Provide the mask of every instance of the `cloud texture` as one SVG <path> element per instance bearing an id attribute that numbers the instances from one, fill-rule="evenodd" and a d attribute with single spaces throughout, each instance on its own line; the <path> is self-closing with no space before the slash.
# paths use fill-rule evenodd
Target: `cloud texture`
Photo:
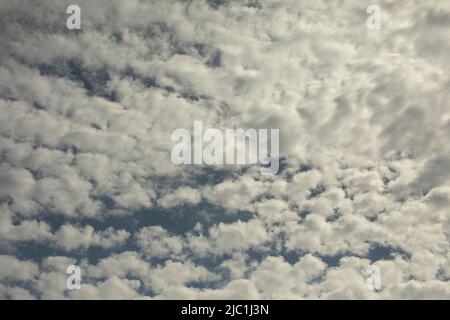
<path id="1" fill-rule="evenodd" d="M 82 30 L 67 30 L 65 9 L 71 1 L 6 1 L 0 3 L 0 238 L 0 299 L 271 299 L 371 299 L 450 298 L 450 170 L 449 51 L 450 4 L 447 0 L 423 1 L 379 1 L 382 21 L 381 30 L 366 29 L 368 1 L 257 1 L 80 1 Z M 192 129 L 194 120 L 215 128 L 279 128 L 282 162 L 278 175 L 262 176 L 256 166 L 176 166 L 170 161 L 171 133 L 176 128 Z M 66 266 L 78 264 L 83 274 L 81 290 L 66 290 Z M 381 290 L 373 292 L 366 287 L 366 268 L 375 262 L 381 270 Z"/>

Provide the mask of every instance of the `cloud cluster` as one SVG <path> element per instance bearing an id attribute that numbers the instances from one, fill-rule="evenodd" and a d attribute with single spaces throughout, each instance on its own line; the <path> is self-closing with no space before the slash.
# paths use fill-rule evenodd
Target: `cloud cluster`
<path id="1" fill-rule="evenodd" d="M 450 177 L 449 46 L 450 4 L 446 0 L 397 2 L 381 0 L 381 30 L 366 29 L 366 3 L 359 1 L 166 1 L 80 1 L 82 30 L 66 29 L 66 8 L 71 1 L 41 1 L 37 4 L 21 1 L 1 1 L 0 42 L 0 299 L 128 299 L 223 298 L 238 299 L 369 298 L 450 298 L 450 214 Z M 280 128 L 280 173 L 263 177 L 255 166 L 176 166 L 170 161 L 171 133 L 176 128 L 192 129 L 194 120 L 215 128 Z M 82 269 L 82 290 L 66 289 L 66 268 L 74 263 Z M 366 287 L 367 267 L 374 263 L 380 268 L 382 289 L 374 292 Z"/>

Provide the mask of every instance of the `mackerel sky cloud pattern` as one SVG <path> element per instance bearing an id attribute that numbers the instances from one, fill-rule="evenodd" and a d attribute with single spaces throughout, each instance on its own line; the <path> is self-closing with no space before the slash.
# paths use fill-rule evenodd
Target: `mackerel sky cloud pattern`
<path id="1" fill-rule="evenodd" d="M 261 1 L 255 0 L 221 1 L 38 1 L 0 1 L 0 243 L 0 299 L 375 299 L 450 298 L 450 115 L 449 102 L 450 2 L 446 0 L 378 1 Z M 280 129 L 280 167 L 276 175 L 261 175 L 257 165 L 174 165 L 170 159 L 172 131 L 178 128 L 193 129 L 194 120 L 221 131 L 230 128 Z M 66 290 L 66 267 L 77 264 L 82 271 L 81 290 Z M 74 3 L 81 8 L 81 30 L 68 30 L 66 8 Z M 381 8 L 381 28 L 367 29 L 367 7 L 374 4 Z M 381 272 L 381 290 L 367 288 L 367 267 L 376 264 Z"/>

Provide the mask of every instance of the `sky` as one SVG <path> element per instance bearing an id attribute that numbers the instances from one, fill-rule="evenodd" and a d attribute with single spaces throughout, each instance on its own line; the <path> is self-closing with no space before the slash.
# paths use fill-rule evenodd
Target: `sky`
<path id="1" fill-rule="evenodd" d="M 22 1 L 4 0 L 0 2 L 0 236 L 0 299 L 450 299 L 450 115 L 449 102 L 450 2 L 446 0 L 421 1 L 359 0 L 121 1 Z M 280 129 L 280 169 L 276 175 L 261 175 L 258 165 L 175 165 L 171 160 L 171 133 L 178 128 L 193 129 L 194 120 L 221 130 L 229 128 Z M 73 3 L 81 8 L 81 30 L 68 30 L 66 8 Z M 65 286 L 70 264 L 81 269 L 81 290 L 70 290 Z M 369 5 L 380 7 L 380 29 L 367 28 Z M 367 286 L 369 265 L 378 267 L 381 287 L 375 291 Z"/>

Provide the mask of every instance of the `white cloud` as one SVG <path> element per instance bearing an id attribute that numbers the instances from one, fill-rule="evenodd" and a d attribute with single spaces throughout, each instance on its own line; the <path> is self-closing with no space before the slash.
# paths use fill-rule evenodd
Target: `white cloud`
<path id="1" fill-rule="evenodd" d="M 102 231 L 95 231 L 92 226 L 88 226 L 79 228 L 68 224 L 62 226 L 53 236 L 54 245 L 69 251 L 79 249 L 85 249 L 91 246 L 97 246 L 105 248 L 113 248 L 122 245 L 128 238 L 130 234 L 124 230 L 115 230 L 112 228 L 108 228 Z"/>
<path id="2" fill-rule="evenodd" d="M 162 207 L 166 208 L 186 203 L 187 204 L 196 204 L 201 201 L 201 196 L 199 191 L 192 188 L 186 187 L 181 187 L 173 192 L 165 195 L 160 199 L 159 198 L 158 202 Z"/>
<path id="3" fill-rule="evenodd" d="M 143 228 L 137 233 L 136 238 L 137 243 L 141 250 L 146 256 L 151 257 L 165 258 L 170 257 L 174 257 L 179 256 L 182 252 L 184 244 L 182 238 L 177 236 L 172 235 L 161 227 L 159 226 L 152 226 Z"/>
<path id="4" fill-rule="evenodd" d="M 4 255 L 0 255 L 0 279 L 5 280 L 9 280 L 26 281 L 31 279 L 37 275 L 39 270 L 38 265 L 30 261 L 24 261 L 20 260 L 13 256 Z"/>
<path id="5" fill-rule="evenodd" d="M 62 298 L 117 299 L 142 298 L 150 289 L 156 298 L 449 298 L 449 256 L 449 162 L 450 113 L 448 109 L 448 18 L 450 10 L 448 0 L 435 3 L 378 1 L 383 13 L 381 30 L 366 29 L 366 4 L 352 0 L 338 2 L 300 1 L 261 1 L 258 6 L 247 6 L 246 2 L 228 2 L 213 9 L 207 2 L 79 1 L 83 16 L 82 33 L 67 32 L 62 14 L 69 2 L 41 1 L 38 7 L 22 1 L 1 1 L 0 46 L 0 249 L 8 252 L 0 257 L 0 298 Z M 214 128 L 280 128 L 282 173 L 262 178 L 256 168 L 175 166 L 170 160 L 170 134 L 175 127 L 191 129 L 194 119 Z M 65 294 L 65 265 L 79 262 L 87 272 L 82 291 Z M 374 260 L 382 270 L 383 291 L 375 293 L 366 288 L 364 270 Z M 63 251 L 74 257 L 34 257 L 22 246 L 36 244 Z M 78 255 L 89 247 L 101 247 L 106 256 L 95 263 Z M 338 261 L 332 266 L 326 266 L 324 256 Z M 201 227 L 180 228 L 180 221 Z M 11 285 L 14 280 L 25 282 L 30 286 Z M 188 209 L 178 212 L 174 207 L 185 204 Z M 386 247 L 393 255 L 376 251 Z M 158 266 L 149 265 L 152 260 L 163 261 Z M 297 263 L 287 258 L 299 255 Z M 204 288 L 191 283 L 203 282 Z"/>

